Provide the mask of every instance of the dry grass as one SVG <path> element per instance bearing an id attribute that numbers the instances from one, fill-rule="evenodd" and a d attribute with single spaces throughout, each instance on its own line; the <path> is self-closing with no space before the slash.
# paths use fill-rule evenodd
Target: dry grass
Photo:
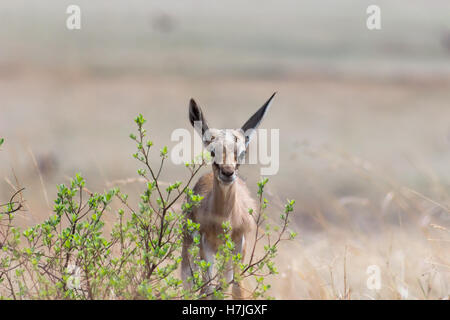
<path id="1" fill-rule="evenodd" d="M 449 299 L 450 263 L 450 243 L 448 198 L 440 198 L 441 203 L 419 192 L 401 185 L 373 169 L 373 165 L 356 158 L 351 159 L 335 155 L 340 162 L 339 170 L 345 170 L 345 165 L 355 169 L 360 179 L 365 179 L 370 191 L 386 195 L 376 200 L 358 197 L 337 197 L 336 195 L 324 194 L 315 195 L 323 202 L 314 204 L 314 208 L 302 208 L 301 211 L 310 213 L 316 227 L 312 231 L 300 226 L 300 241 L 286 245 L 279 258 L 280 272 L 283 282 L 277 279 L 272 282 L 276 298 L 303 299 Z M 370 290 L 367 284 L 369 277 L 367 267 L 377 265 L 381 272 L 381 290 Z"/>
<path id="2" fill-rule="evenodd" d="M 156 143 L 172 145 L 169 139 L 171 129 L 188 126 L 186 101 L 194 95 L 206 109 L 211 123 L 221 126 L 237 127 L 275 88 L 280 93 L 264 124 L 265 128 L 281 128 L 280 173 L 271 178 L 268 191 L 274 221 L 285 198 L 297 198 L 294 228 L 299 234 L 298 239 L 281 247 L 278 260 L 280 274 L 272 280 L 272 295 L 280 299 L 400 299 L 407 288 L 407 299 L 448 299 L 450 290 L 449 158 L 448 124 L 450 92 L 445 82 L 427 80 L 416 82 L 375 82 L 358 79 L 340 79 L 306 78 L 267 80 L 213 78 L 203 79 L 136 77 L 109 77 L 101 78 L 82 75 L 61 78 L 45 74 L 26 73 L 13 78 L 0 78 L 0 88 L 3 99 L 0 122 L 6 143 L 0 154 L 1 198 L 7 199 L 15 182 L 12 167 L 21 186 L 25 186 L 27 211 L 17 220 L 24 226 L 39 222 L 50 214 L 56 183 L 67 182 L 67 177 L 79 171 L 86 177 L 90 189 L 99 191 L 117 185 L 130 194 L 138 194 L 142 182 L 134 178 L 136 166 L 131 156 L 134 147 L 127 137 L 133 129 L 132 118 L 141 111 L 149 120 L 149 132 Z M 378 292 L 367 288 L 367 267 L 376 264 L 381 270 L 382 287 Z M 187 176 L 183 168 L 172 166 L 161 178 L 165 181 L 173 181 Z M 254 191 L 258 175 L 258 167 L 243 167 L 242 173 Z M 217 111 L 226 106 L 235 115 L 225 120 Z"/>
<path id="3" fill-rule="evenodd" d="M 286 198 L 297 200 L 294 228 L 299 234 L 297 241 L 284 245 L 279 254 L 280 275 L 272 280 L 272 294 L 278 298 L 307 299 L 399 299 L 407 287 L 409 299 L 448 299 L 450 294 L 450 155 L 449 0 L 415 1 L 411 5 L 390 1 L 379 1 L 383 8 L 382 31 L 371 33 L 365 28 L 364 17 L 368 3 L 358 0 L 336 1 L 286 1 L 282 3 L 254 1 L 229 3 L 188 1 L 134 1 L 134 5 L 118 1 L 78 1 L 83 10 L 82 30 L 71 33 L 64 27 L 66 2 L 47 0 L 34 5 L 24 0 L 1 1 L 0 11 L 5 13 L 4 26 L 0 30 L 0 136 L 7 139 L 0 152 L 0 201 L 8 199 L 17 186 L 25 187 L 26 212 L 17 219 L 22 227 L 40 222 L 50 214 L 56 186 L 81 171 L 91 189 L 100 191 L 116 184 L 132 195 L 141 191 L 141 181 L 135 179 L 136 164 L 131 156 L 134 146 L 127 137 L 134 129 L 133 118 L 140 112 L 148 119 L 149 132 L 156 144 L 174 146 L 169 134 L 176 128 L 188 128 L 187 101 L 195 96 L 213 125 L 232 128 L 237 127 L 275 90 L 278 94 L 263 127 L 281 129 L 280 172 L 270 179 L 268 189 L 274 218 Z M 379 265 L 383 286 L 378 292 L 367 288 L 367 266 Z M 259 167 L 242 167 L 242 174 L 256 193 Z M 179 180 L 187 176 L 184 168 L 172 166 L 161 178 L 165 181 Z"/>

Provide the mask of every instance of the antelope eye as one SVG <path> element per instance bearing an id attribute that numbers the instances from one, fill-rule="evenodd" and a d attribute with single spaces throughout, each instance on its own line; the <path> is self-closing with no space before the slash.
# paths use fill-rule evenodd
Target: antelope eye
<path id="1" fill-rule="evenodd" d="M 211 152 L 210 150 L 211 157 L 215 158 L 213 157 L 215 157 L 215 153 L 213 149 Z"/>

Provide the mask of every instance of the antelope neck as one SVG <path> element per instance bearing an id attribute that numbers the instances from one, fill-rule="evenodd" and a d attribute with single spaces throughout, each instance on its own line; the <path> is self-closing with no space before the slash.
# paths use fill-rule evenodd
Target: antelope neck
<path id="1" fill-rule="evenodd" d="M 237 199 L 237 181 L 235 181 L 229 185 L 223 185 L 215 177 L 212 192 L 212 200 L 215 212 L 220 215 L 225 216 L 229 216 L 231 213 Z"/>

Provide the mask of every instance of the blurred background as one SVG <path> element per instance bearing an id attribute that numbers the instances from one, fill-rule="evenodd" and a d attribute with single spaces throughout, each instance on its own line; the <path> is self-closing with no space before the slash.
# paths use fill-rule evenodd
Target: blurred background
<path id="1" fill-rule="evenodd" d="M 272 295 L 277 298 L 304 299 L 449 299 L 450 286 L 450 2 L 446 0 L 382 1 L 349 0 L 293 1 L 170 1 L 66 0 L 43 1 L 5 0 L 0 3 L 0 136 L 6 140 L 0 152 L 0 199 L 8 200 L 15 186 L 24 186 L 27 210 L 19 219 L 24 226 L 43 221 L 51 212 L 57 183 L 65 183 L 78 171 L 84 176 L 90 189 L 98 192 L 116 185 L 131 193 L 140 191 L 143 185 L 134 180 L 138 165 L 132 157 L 135 147 L 128 135 L 135 130 L 133 119 L 140 112 L 148 119 L 147 128 L 157 148 L 176 145 L 169 138 L 175 128 L 190 128 L 187 115 L 189 98 L 194 97 L 204 110 L 211 125 L 228 128 L 240 127 L 274 91 L 279 91 L 262 128 L 280 128 L 280 171 L 269 179 L 268 196 L 271 203 L 271 218 L 275 223 L 286 198 L 297 200 L 295 216 L 291 227 L 299 234 L 298 239 L 281 247 L 278 262 L 280 274 L 272 280 Z M 369 31 L 366 26 L 366 9 L 371 3 L 381 7 L 381 30 Z M 66 9 L 71 3 L 81 7 L 81 30 L 68 30 Z M 372 265 L 381 268 L 381 290 L 371 290 L 367 285 L 367 268 Z M 189 176 L 184 167 L 169 164 L 162 176 L 168 182 Z M 259 166 L 242 167 L 241 174 L 254 192 L 259 178 Z"/>

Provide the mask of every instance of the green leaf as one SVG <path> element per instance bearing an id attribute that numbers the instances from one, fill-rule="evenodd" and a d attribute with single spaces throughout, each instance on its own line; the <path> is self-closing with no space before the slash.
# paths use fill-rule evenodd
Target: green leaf
<path id="1" fill-rule="evenodd" d="M 137 126 L 142 126 L 146 121 L 142 115 L 143 114 L 139 114 L 137 118 L 136 117 L 135 122 L 139 125 Z"/>
<path id="2" fill-rule="evenodd" d="M 160 151 L 160 156 L 164 158 L 167 157 L 168 150 L 167 146 L 164 146 Z"/>

